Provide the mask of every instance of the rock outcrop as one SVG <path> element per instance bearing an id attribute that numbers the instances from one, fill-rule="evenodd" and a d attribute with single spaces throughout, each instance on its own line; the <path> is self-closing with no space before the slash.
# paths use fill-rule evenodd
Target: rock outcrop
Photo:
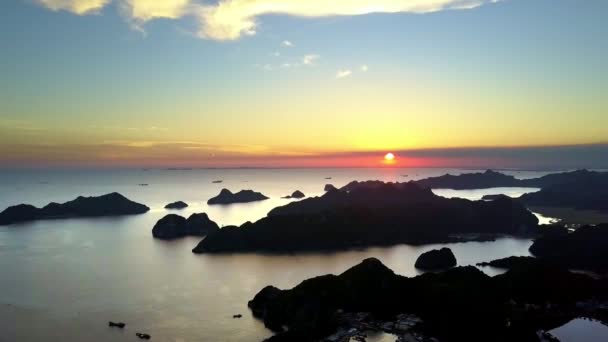
<path id="1" fill-rule="evenodd" d="M 182 209 L 188 207 L 188 204 L 182 201 L 175 201 L 177 202 L 170 203 L 165 206 L 166 209 Z"/>
<path id="2" fill-rule="evenodd" d="M 504 234 L 519 235 L 536 233 L 538 219 L 521 204 L 509 198 L 492 201 L 471 201 L 463 199 L 450 199 L 434 195 L 430 189 L 423 189 L 412 183 L 403 183 L 398 186 L 392 183 L 373 188 L 358 188 L 351 191 L 330 191 L 319 197 L 309 198 L 278 207 L 270 211 L 267 216 L 253 223 L 249 222 L 239 227 L 228 227 L 209 235 L 194 249 L 194 253 L 218 252 L 259 251 L 284 252 L 312 250 L 326 250 L 405 243 L 415 244 L 454 241 L 454 234 L 476 233 L 481 234 Z"/>
<path id="3" fill-rule="evenodd" d="M 419 269 L 426 270 L 437 270 L 446 269 L 457 266 L 457 261 L 451 249 L 447 248 L 442 248 L 438 250 L 432 250 L 424 253 L 420 255 L 417 259 L 415 263 L 415 267 Z"/>
<path id="4" fill-rule="evenodd" d="M 327 192 L 335 191 L 338 190 L 334 185 L 330 184 L 326 184 L 324 187 L 324 191 Z"/>
<path id="5" fill-rule="evenodd" d="M 216 197 L 209 199 L 207 203 L 210 205 L 222 204 L 245 203 L 264 200 L 269 199 L 264 194 L 250 190 L 242 190 L 236 193 L 233 193 L 229 190 L 224 188 Z"/>
<path id="6" fill-rule="evenodd" d="M 42 208 L 38 208 L 31 205 L 23 204 L 10 207 L 0 213 L 0 225 L 6 225 L 21 222 L 48 219 L 113 216 L 140 214 L 150 211 L 148 206 L 131 201 L 117 192 L 100 196 L 86 197 L 80 196 L 74 200 L 63 203 L 50 203 Z"/>
<path id="7" fill-rule="evenodd" d="M 154 238 L 169 240 L 189 236 L 205 236 L 220 229 L 219 226 L 208 218 L 207 214 L 203 213 L 199 213 L 197 214 L 193 214 L 187 219 L 181 216 L 174 214 L 167 215 L 158 221 L 152 229 L 152 234 Z"/>

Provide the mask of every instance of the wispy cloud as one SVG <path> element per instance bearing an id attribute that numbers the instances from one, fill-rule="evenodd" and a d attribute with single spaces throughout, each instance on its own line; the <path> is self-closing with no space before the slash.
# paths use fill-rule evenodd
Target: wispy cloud
<path id="1" fill-rule="evenodd" d="M 1 131 L 11 131 L 13 132 L 18 131 L 23 132 L 34 133 L 48 130 L 48 128 L 37 124 L 28 120 L 8 119 L 4 119 L 0 118 L 0 134 L 7 134 Z"/>
<path id="2" fill-rule="evenodd" d="M 128 20 L 134 23 L 136 28 L 151 20 L 158 18 L 176 19 L 185 16 L 195 16 L 199 22 L 198 36 L 203 38 L 217 40 L 235 40 L 248 35 L 255 35 L 259 24 L 260 17 L 270 14 L 278 14 L 301 17 L 312 18 L 336 16 L 351 16 L 364 15 L 372 13 L 426 13 L 447 10 L 462 10 L 475 8 L 488 3 L 494 3 L 501 0 L 378 0 L 371 2 L 367 1 L 287 0 L 223 0 L 212 4 L 202 0 L 35 0 L 40 4 L 52 10 L 64 10 L 80 15 L 96 13 L 112 2 L 116 3 Z M 292 41 L 284 40 L 281 45 L 285 47 L 294 47 Z"/>
<path id="3" fill-rule="evenodd" d="M 344 69 L 346 70 L 339 70 L 336 74 L 336 79 L 340 79 L 348 77 L 352 75 L 352 71 L 348 69 Z"/>
<path id="4" fill-rule="evenodd" d="M 367 72 L 369 69 L 368 65 L 361 65 L 360 70 L 363 72 Z"/>

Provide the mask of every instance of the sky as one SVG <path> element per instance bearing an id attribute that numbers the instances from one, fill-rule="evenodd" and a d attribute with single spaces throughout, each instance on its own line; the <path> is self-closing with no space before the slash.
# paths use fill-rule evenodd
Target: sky
<path id="1" fill-rule="evenodd" d="M 0 5 L 0 167 L 354 167 L 397 166 L 401 167 L 608 168 L 608 2 L 604 0 L 333 0 L 222 0 L 4 0 Z M 395 153 L 395 162 L 388 164 L 381 158 L 388 151 Z"/>

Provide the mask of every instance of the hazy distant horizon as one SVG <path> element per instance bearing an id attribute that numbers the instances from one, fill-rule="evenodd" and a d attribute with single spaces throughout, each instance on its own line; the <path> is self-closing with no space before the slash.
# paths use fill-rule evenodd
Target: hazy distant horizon
<path id="1" fill-rule="evenodd" d="M 28 159 L 1 147 L 0 169 L 71 169 L 75 168 L 80 169 L 134 169 L 138 168 L 165 169 L 173 168 L 214 169 L 256 168 L 260 169 L 329 168 L 449 168 L 472 169 L 535 170 L 602 169 L 608 169 L 608 144 L 597 144 L 552 146 L 482 147 L 445 148 L 326 153 L 309 155 L 286 156 L 266 155 L 247 156 L 239 155 L 219 157 L 192 153 L 188 146 L 171 146 L 171 149 L 189 153 L 175 156 L 169 152 L 151 161 L 147 156 L 154 147 L 131 147 L 128 151 L 114 152 L 110 151 L 100 152 L 89 151 L 88 155 L 70 155 L 57 146 L 53 147 L 54 154 L 49 157 L 40 156 L 35 159 Z M 397 157 L 389 163 L 382 159 L 386 152 L 392 152 Z M 64 154 L 60 161 L 52 158 L 57 154 Z M 122 154 L 122 157 L 104 157 Z"/>

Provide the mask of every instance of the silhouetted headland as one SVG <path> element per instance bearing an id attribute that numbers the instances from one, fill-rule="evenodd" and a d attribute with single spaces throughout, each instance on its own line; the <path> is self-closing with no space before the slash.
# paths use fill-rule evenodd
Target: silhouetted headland
<path id="1" fill-rule="evenodd" d="M 608 228 L 608 224 L 600 224 L 595 226 L 589 225 L 572 230 L 560 225 L 541 226 L 541 235 L 531 244 L 530 251 L 535 257 L 525 256 L 513 256 L 488 262 L 478 263 L 479 266 L 489 266 L 507 269 L 541 263 L 567 269 L 582 270 L 597 272 L 603 274 L 608 271 Z"/>
<path id="2" fill-rule="evenodd" d="M 467 173 L 459 175 L 452 175 L 448 174 L 436 177 L 432 177 L 416 181 L 417 184 L 423 187 L 432 188 L 446 188 L 459 190 L 468 189 L 476 189 L 500 187 L 521 187 L 521 180 L 514 177 L 490 170 L 488 170 L 482 173 Z"/>
<path id="3" fill-rule="evenodd" d="M 518 179 L 512 176 L 490 170 L 480 173 L 466 173 L 459 175 L 452 175 L 448 174 L 436 177 L 427 178 L 415 181 L 420 186 L 434 189 L 443 188 L 459 190 L 470 189 L 477 189 L 501 187 L 526 187 L 539 188 L 543 189 L 547 187 L 569 184 L 577 185 L 606 183 L 608 179 L 608 172 L 601 172 L 582 170 L 551 174 L 536 178 L 526 179 Z"/>
<path id="4" fill-rule="evenodd" d="M 218 204 L 222 204 L 245 203 L 259 201 L 269 199 L 266 196 L 258 192 L 251 190 L 242 190 L 236 193 L 232 193 L 230 190 L 223 188 L 217 196 L 212 198 L 206 202 L 211 205 Z"/>
<path id="5" fill-rule="evenodd" d="M 22 204 L 10 207 L 0 213 L 0 225 L 6 225 L 14 223 L 38 220 L 49 219 L 88 217 L 115 216 L 124 215 L 141 214 L 147 212 L 150 208 L 142 204 L 137 203 L 130 200 L 118 193 L 112 193 L 100 196 L 86 197 L 80 196 L 74 200 L 63 203 L 50 203 L 42 208 L 38 208 L 34 206 L 26 204 Z"/>
<path id="6" fill-rule="evenodd" d="M 583 210 L 592 210 L 608 212 L 608 172 L 576 171 L 578 172 L 570 173 L 571 177 L 564 177 L 563 182 L 544 186 L 540 191 L 521 195 L 520 200 L 529 206 L 537 206 L 552 207 L 571 208 Z"/>
<path id="7" fill-rule="evenodd" d="M 538 219 L 520 203 L 507 197 L 494 201 L 473 201 L 462 199 L 449 199 L 435 195 L 430 189 L 424 189 L 413 183 L 384 184 L 374 187 L 360 187 L 350 191 L 330 191 L 321 196 L 306 199 L 275 208 L 265 217 L 253 223 L 248 222 L 239 227 L 229 226 L 207 236 L 193 251 L 197 253 L 248 251 L 267 251 L 282 252 L 312 250 L 325 250 L 404 243 L 417 244 L 463 240 L 454 235 L 463 234 L 495 234 L 528 235 L 537 233 Z"/>
<path id="8" fill-rule="evenodd" d="M 447 341 L 538 341 L 537 332 L 555 328 L 581 315 L 605 320 L 606 316 L 601 307 L 608 299 L 608 294 L 605 290 L 608 283 L 605 279 L 596 280 L 585 275 L 572 273 L 564 269 L 534 262 L 524 265 L 519 265 L 501 275 L 491 277 L 472 266 L 454 268 L 443 272 L 426 274 L 412 278 L 397 275 L 376 259 L 370 258 L 339 275 L 324 275 L 306 280 L 290 290 L 281 290 L 272 286 L 264 287 L 248 304 L 255 317 L 263 320 L 266 326 L 278 333 L 267 342 L 288 341 L 317 341 L 329 336 L 347 336 L 352 329 L 377 329 L 405 336 L 414 333 Z"/>
<path id="9" fill-rule="evenodd" d="M 585 226 L 577 228 L 573 231 L 563 228 L 554 228 L 550 234 L 545 234 L 534 241 L 530 248 L 530 252 L 538 258 L 568 268 L 581 269 L 605 272 L 608 271 L 608 223 L 595 226 Z"/>

